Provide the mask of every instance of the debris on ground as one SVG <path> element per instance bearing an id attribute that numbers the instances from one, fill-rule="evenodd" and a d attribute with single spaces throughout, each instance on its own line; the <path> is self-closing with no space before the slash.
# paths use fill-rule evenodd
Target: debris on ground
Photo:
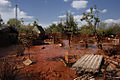
<path id="1" fill-rule="evenodd" d="M 93 72 L 94 73 L 99 72 L 100 67 L 103 59 L 103 56 L 101 55 L 87 54 L 83 56 L 72 66 L 72 69 L 76 70 L 78 74 L 79 73 L 82 71 L 87 72 Z"/>
<path id="2" fill-rule="evenodd" d="M 113 55 L 113 52 L 116 52 L 111 49 L 106 51 L 106 54 L 103 48 L 103 50 L 102 50 L 92 47 L 85 48 L 80 45 L 80 42 L 79 44 L 71 45 L 70 48 L 72 50 L 68 50 L 67 42 L 69 41 L 65 40 L 66 46 L 65 43 L 63 47 L 62 48 L 60 43 L 58 44 L 52 44 L 46 45 L 34 46 L 30 49 L 29 53 L 31 53 L 31 58 L 29 59 L 27 59 L 28 53 L 27 55 L 28 50 L 26 48 L 23 56 L 19 56 L 17 57 L 13 56 L 7 57 L 9 58 L 9 62 L 14 61 L 19 64 L 16 64 L 17 69 L 20 69 L 21 73 L 21 74 L 27 71 L 33 71 L 33 74 L 36 75 L 35 73 L 41 73 L 37 77 L 42 79 L 43 77 L 43 80 L 104 80 L 102 79 L 111 80 L 120 80 L 120 55 L 117 54 Z M 38 63 L 31 66 L 29 66 L 30 65 L 34 63 L 34 61 Z M 35 79 L 37 78 L 33 76 L 34 80 Z M 117 51 L 120 49 L 114 49 Z M 67 65 L 70 64 L 71 64 L 71 66 Z M 111 56 L 109 56 L 109 52 L 110 54 Z M 13 59 L 12 61 L 11 58 Z M 28 65 L 28 66 L 24 66 L 27 65 Z M 11 57 L 15 57 L 13 58 Z M 30 80 L 29 78 L 28 80 Z M 111 54 L 112 52 L 112 55 Z"/>
<path id="3" fill-rule="evenodd" d="M 64 45 L 60 44 L 58 45 L 61 47 Z"/>
<path id="4" fill-rule="evenodd" d="M 112 59 L 108 56 L 99 55 L 91 54 L 87 54 L 83 56 L 79 59 L 78 60 L 74 65 L 73 63 L 72 69 L 75 70 L 76 70 L 76 74 L 79 76 L 73 80 L 100 80 L 98 79 L 102 77 L 102 79 L 111 80 L 111 79 L 114 80 L 119 80 L 120 78 L 120 69 L 119 62 L 116 61 Z"/>
<path id="5" fill-rule="evenodd" d="M 32 64 L 33 63 L 30 59 L 26 59 L 28 60 L 23 61 L 24 64 L 28 66 Z"/>

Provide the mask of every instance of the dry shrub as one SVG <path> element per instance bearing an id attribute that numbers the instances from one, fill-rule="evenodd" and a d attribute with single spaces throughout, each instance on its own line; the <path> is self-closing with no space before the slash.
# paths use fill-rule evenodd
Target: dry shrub
<path id="1" fill-rule="evenodd" d="M 0 80 L 16 80 L 16 77 L 19 72 L 18 71 L 13 64 L 7 63 L 9 62 L 3 61 L 5 62 L 1 62 L 0 67 L 1 65 L 0 70 Z"/>
<path id="2" fill-rule="evenodd" d="M 24 55 L 25 47 L 22 45 L 18 45 L 16 48 L 16 56 L 18 57 L 19 56 L 23 56 Z"/>

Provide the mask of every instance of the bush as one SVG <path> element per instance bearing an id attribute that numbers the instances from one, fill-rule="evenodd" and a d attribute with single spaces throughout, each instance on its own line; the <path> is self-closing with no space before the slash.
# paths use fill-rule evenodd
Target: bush
<path id="1" fill-rule="evenodd" d="M 23 45 L 19 45 L 15 48 L 17 48 L 16 53 L 17 58 L 19 56 L 23 56 L 24 54 L 25 47 Z"/>

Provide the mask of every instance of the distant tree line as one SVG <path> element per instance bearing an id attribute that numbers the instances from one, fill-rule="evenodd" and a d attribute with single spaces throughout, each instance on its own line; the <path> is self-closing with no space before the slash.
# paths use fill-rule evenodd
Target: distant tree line
<path id="1" fill-rule="evenodd" d="M 16 28 L 17 29 L 19 33 L 32 33 L 32 28 L 33 30 L 34 26 L 37 26 L 38 25 L 37 21 L 34 21 L 32 25 L 28 24 L 29 25 L 24 25 L 23 17 L 21 20 L 17 20 L 16 22 L 16 19 L 12 18 L 14 19 L 9 19 L 7 23 L 8 24 L 12 27 Z M 17 23 L 17 27 L 16 25 Z"/>
<path id="2" fill-rule="evenodd" d="M 66 20 L 65 21 L 59 20 L 61 21 L 57 23 L 59 24 L 52 24 L 47 28 L 45 29 L 46 33 L 62 33 L 62 34 L 66 32 L 70 32 L 77 33 L 78 29 L 78 25 L 76 21 L 74 19 L 73 15 L 68 13 L 67 11 L 66 16 Z"/>
<path id="3" fill-rule="evenodd" d="M 45 28 L 45 31 L 46 33 L 61 33 L 62 34 L 66 33 L 66 32 L 72 32 L 73 34 L 91 34 L 91 35 L 94 34 L 94 30 L 93 30 L 94 25 L 97 25 L 95 21 L 94 25 L 92 25 L 93 22 L 91 22 L 91 21 L 94 21 L 91 19 L 91 21 L 90 20 L 87 20 L 87 17 L 90 17 L 93 18 L 95 15 L 92 14 L 91 13 L 93 13 L 93 11 L 89 13 L 87 13 L 85 14 L 85 13 L 83 13 L 84 18 L 82 19 L 82 22 L 83 20 L 86 20 L 86 22 L 88 22 L 88 24 L 87 25 L 84 25 L 80 27 L 80 26 L 78 26 L 78 23 L 74 20 L 74 16 L 71 13 L 69 13 L 68 12 L 66 13 L 66 18 L 64 22 L 62 19 L 58 23 L 58 24 L 52 24 L 48 28 Z M 109 36 L 109 35 L 120 35 L 120 24 L 117 24 L 117 23 L 111 23 L 111 24 L 108 24 L 103 22 L 99 22 L 99 19 L 96 17 L 96 18 L 94 18 L 97 21 L 99 22 L 99 26 L 96 27 L 96 31 L 99 34 L 103 35 L 103 34 L 107 36 Z M 19 32 L 26 33 L 27 32 L 27 33 L 31 33 L 32 32 L 32 30 L 34 28 L 34 26 L 38 25 L 37 21 L 35 21 L 33 23 L 31 26 L 29 23 L 28 25 L 24 25 L 24 22 L 23 19 L 20 20 L 17 20 L 17 27 L 15 25 L 16 24 L 16 20 L 14 18 L 13 19 L 10 19 L 8 21 L 7 24 L 10 24 L 12 27 L 16 27 Z M 0 24 L 4 24 L 3 20 L 2 19 L 0 19 Z M 85 19 L 85 16 L 86 16 L 86 19 Z M 92 10 L 92 8 L 90 8 Z M 91 28 L 90 26 L 92 26 Z M 90 14 L 91 14 L 91 15 Z"/>
<path id="4" fill-rule="evenodd" d="M 45 30 L 46 33 L 59 33 L 63 34 L 68 31 L 69 33 L 69 31 L 73 33 L 74 34 L 88 34 L 92 35 L 96 32 L 98 33 L 96 34 L 108 36 L 111 35 L 120 35 L 120 24 L 114 23 L 109 24 L 102 22 L 101 23 L 97 17 L 95 18 L 94 17 L 93 15 L 90 15 L 90 13 L 87 14 L 83 13 L 83 16 L 86 16 L 86 18 L 91 16 L 91 21 L 91 22 L 86 19 L 86 20 L 88 23 L 89 24 L 84 25 L 80 27 L 79 27 L 77 22 L 75 21 L 72 14 L 69 14 L 67 11 L 66 16 L 66 20 L 64 21 L 61 20 L 57 23 L 59 24 L 52 24 L 47 28 Z M 97 26 L 96 22 L 99 22 L 99 26 Z M 93 18 L 95 19 L 94 21 L 94 25 L 93 22 L 92 18 Z M 96 31 L 94 29 L 95 27 Z M 85 18 L 83 18 L 84 19 L 85 21 Z"/>

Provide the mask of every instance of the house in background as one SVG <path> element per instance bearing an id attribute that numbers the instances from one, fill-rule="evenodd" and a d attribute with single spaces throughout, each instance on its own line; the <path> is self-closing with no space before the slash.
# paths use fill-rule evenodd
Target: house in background
<path id="1" fill-rule="evenodd" d="M 42 26 L 35 26 L 33 29 L 33 33 L 37 35 L 37 38 L 34 42 L 34 44 L 40 44 L 44 41 L 45 33 L 44 28 L 43 30 Z"/>

